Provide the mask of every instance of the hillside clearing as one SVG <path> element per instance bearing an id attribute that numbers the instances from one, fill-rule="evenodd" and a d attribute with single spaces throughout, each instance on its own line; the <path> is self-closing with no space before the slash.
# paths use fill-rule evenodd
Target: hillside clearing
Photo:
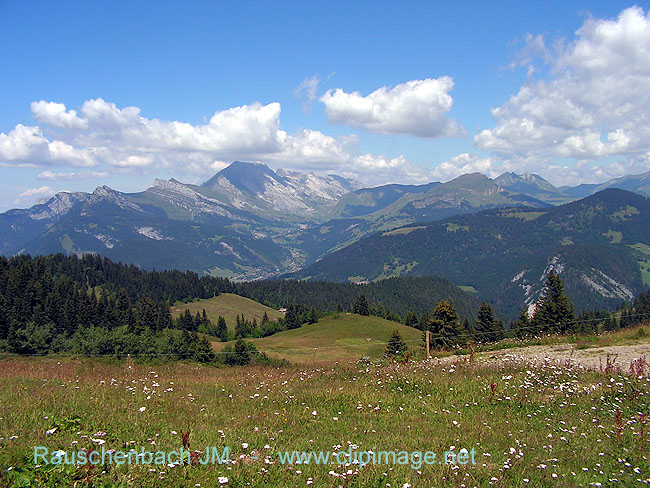
<path id="1" fill-rule="evenodd" d="M 227 293 L 223 293 L 218 296 L 211 298 L 188 303 L 176 302 L 171 308 L 172 317 L 176 318 L 180 315 L 188 308 L 194 316 L 197 312 L 201 313 L 204 308 L 207 316 L 213 324 L 216 324 L 219 316 L 223 316 L 229 329 L 233 332 L 236 322 L 236 316 L 243 314 L 247 320 L 255 319 L 260 323 L 265 312 L 266 312 L 270 320 L 277 320 L 284 316 L 280 312 L 250 299 L 238 295 Z"/>
<path id="2" fill-rule="evenodd" d="M 394 330 L 398 330 L 409 349 L 420 350 L 422 331 L 374 316 L 362 316 L 354 314 L 342 314 L 338 316 L 324 318 L 312 325 L 304 325 L 300 328 L 281 332 L 265 338 L 246 340 L 253 343 L 260 351 L 265 352 L 271 357 L 299 363 L 312 361 L 321 362 L 348 361 L 368 357 L 375 359 L 383 355 L 386 343 Z M 221 350 L 225 343 L 214 343 L 215 350 Z"/>

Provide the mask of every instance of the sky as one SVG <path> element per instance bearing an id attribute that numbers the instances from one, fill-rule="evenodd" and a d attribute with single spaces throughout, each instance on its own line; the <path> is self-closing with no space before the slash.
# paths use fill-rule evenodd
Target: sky
<path id="1" fill-rule="evenodd" d="M 586 1 L 351 2 L 85 1 L 47 2 L 0 0 L 0 211 L 31 206 L 58 191 L 90 191 L 103 184 L 124 192 L 143 191 L 158 177 L 199 184 L 235 160 L 264 162 L 272 168 L 346 176 L 370 185 L 447 181 L 461 174 L 478 171 L 493 178 L 506 171 L 537 173 L 558 186 L 597 182 L 650 170 L 650 2 Z"/>

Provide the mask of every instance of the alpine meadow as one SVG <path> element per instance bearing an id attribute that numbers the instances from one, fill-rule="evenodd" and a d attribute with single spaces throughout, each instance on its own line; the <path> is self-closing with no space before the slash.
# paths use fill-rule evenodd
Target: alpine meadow
<path id="1" fill-rule="evenodd" d="M 414 488 L 446 487 L 629 487 L 650 483 L 650 9 L 627 1 L 441 3 L 437 2 L 159 2 L 10 2 L 0 7 L 0 41 L 5 48 L 0 142 L 0 487 L 261 487 Z"/>

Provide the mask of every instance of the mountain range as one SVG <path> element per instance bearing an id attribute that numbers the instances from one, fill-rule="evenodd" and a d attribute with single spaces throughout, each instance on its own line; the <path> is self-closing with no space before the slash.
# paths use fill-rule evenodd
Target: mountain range
<path id="1" fill-rule="evenodd" d="M 569 293 L 579 310 L 614 307 L 624 301 L 629 301 L 650 284 L 650 199 L 624 190 L 606 189 L 586 198 L 556 207 L 536 208 L 529 207 L 494 209 L 472 214 L 457 216 L 431 223 L 411 225 L 373 235 L 327 255 L 317 262 L 290 276 L 302 280 L 370 282 L 393 276 L 420 276 L 433 275 L 445 277 L 466 290 L 474 291 L 511 317 L 516 316 L 522 304 L 531 305 L 540 297 L 547 275 L 552 270 L 561 274 Z"/>
<path id="2" fill-rule="evenodd" d="M 347 281 L 370 281 L 394 275 L 436 273 L 491 296 L 490 286 L 472 279 L 468 269 L 453 259 L 456 271 L 424 266 L 423 256 L 407 260 L 396 254 L 371 269 L 362 267 L 363 259 L 350 263 L 346 272 L 333 273 L 354 249 L 361 249 L 379 259 L 380 254 L 374 246 L 386 238 L 391 241 L 413 239 L 423 233 L 412 229 L 445 229 L 441 236 L 462 236 L 466 233 L 447 229 L 479 229 L 473 219 L 504 222 L 540 223 L 567 204 L 609 188 L 621 188 L 650 197 L 650 173 L 620 178 L 598 185 L 556 188 L 538 175 L 505 173 L 494 180 L 479 173 L 462 175 L 446 183 L 430 182 L 419 185 L 390 184 L 366 189 L 358 182 L 334 175 L 322 176 L 272 169 L 261 163 L 234 162 L 201 185 L 185 184 L 175 179 L 155 181 L 152 187 L 138 193 L 123 193 L 102 185 L 91 193 L 60 192 L 44 202 L 27 209 L 16 209 L 0 214 L 0 253 L 10 255 L 19 253 L 44 254 L 59 252 L 70 254 L 96 253 L 149 269 L 189 269 L 202 273 L 242 280 L 258 279 L 286 275 Z M 534 231 L 546 235 L 538 240 L 564 238 L 563 255 L 582 244 L 581 232 L 559 237 L 547 226 Z M 449 247 L 443 252 L 459 257 L 469 243 L 442 239 Z M 532 253 L 527 257 L 540 263 L 529 266 L 531 274 L 554 256 Z M 515 253 L 508 233 L 503 231 L 501 252 Z M 527 217 L 505 218 L 499 211 L 520 207 L 513 213 Z M 648 239 L 629 242 L 625 230 L 622 245 L 650 244 Z M 640 288 L 640 279 L 624 282 L 630 292 Z M 618 228 L 612 227 L 610 236 L 609 241 L 618 240 Z M 620 287 L 614 295 L 617 300 L 628 296 Z M 601 271 L 618 283 L 617 273 Z M 593 212 L 602 213 L 601 207 L 591 206 Z M 471 261 L 475 258 L 469 253 L 463 258 Z M 632 207 L 642 209 L 643 205 L 635 203 Z"/>

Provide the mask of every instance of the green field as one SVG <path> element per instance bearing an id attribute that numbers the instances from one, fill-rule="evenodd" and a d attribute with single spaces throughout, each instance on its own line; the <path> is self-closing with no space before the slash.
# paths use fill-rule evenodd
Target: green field
<path id="1" fill-rule="evenodd" d="M 0 486 L 194 487 L 400 487 L 468 486 L 534 487 L 637 486 L 650 474 L 648 419 L 650 391 L 647 365 L 639 376 L 622 371 L 597 372 L 549 362 L 528 362 L 509 356 L 499 360 L 480 359 L 376 364 L 341 363 L 324 367 L 308 366 L 219 368 L 179 363 L 138 365 L 127 362 L 103 363 L 89 359 L 7 358 L 0 360 Z M 54 465 L 34 460 L 35 445 L 70 456 L 84 447 L 88 453 L 99 450 L 169 452 L 182 447 L 181 430 L 189 431 L 190 448 L 201 459 L 207 446 L 229 449 L 230 464 L 150 464 Z M 388 457 L 378 464 L 281 464 L 280 454 L 287 451 L 360 452 L 398 451 L 408 453 L 408 464 L 400 464 Z M 474 454 L 475 465 L 464 455 L 465 464 L 444 463 L 444 451 L 460 452 L 464 449 Z M 435 452 L 435 464 L 423 464 L 410 452 Z"/>
<path id="2" fill-rule="evenodd" d="M 383 354 L 386 343 L 394 330 L 398 330 L 410 349 L 420 350 L 422 331 L 377 317 L 343 313 L 336 317 L 329 317 L 319 320 L 316 324 L 304 325 L 300 328 L 278 333 L 265 338 L 249 340 L 261 351 L 265 352 L 271 357 L 288 360 L 292 362 L 325 362 L 357 360 L 363 357 L 380 358 Z M 214 343 L 215 350 L 220 350 L 226 343 Z"/>
<path id="3" fill-rule="evenodd" d="M 283 316 L 280 312 L 247 298 L 232 294 L 224 293 L 219 296 L 189 303 L 178 302 L 171 307 L 172 316 L 177 317 L 187 309 L 194 315 L 204 309 L 206 310 L 206 314 L 213 324 L 216 324 L 219 316 L 224 316 L 229 330 L 234 330 L 236 322 L 236 316 L 243 314 L 248 321 L 256 318 L 259 324 L 265 312 L 271 320 L 276 320 Z"/>

